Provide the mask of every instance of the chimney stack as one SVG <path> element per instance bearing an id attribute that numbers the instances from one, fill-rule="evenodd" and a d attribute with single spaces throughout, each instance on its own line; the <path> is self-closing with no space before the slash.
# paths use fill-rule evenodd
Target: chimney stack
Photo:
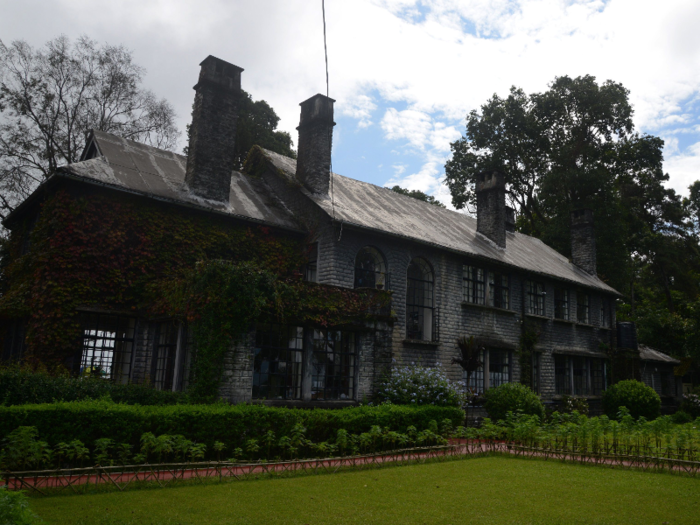
<path id="1" fill-rule="evenodd" d="M 298 128 L 299 134 L 296 177 L 310 192 L 327 195 L 329 191 L 332 141 L 332 131 L 335 124 L 333 120 L 333 104 L 335 100 L 325 96 L 318 94 L 299 104 L 301 108 L 300 124 Z"/>
<path id="2" fill-rule="evenodd" d="M 571 235 L 572 257 L 573 263 L 591 275 L 597 275 L 596 264 L 596 247 L 594 230 L 593 213 L 590 209 L 581 209 L 571 212 Z"/>
<path id="3" fill-rule="evenodd" d="M 506 213 L 505 228 L 507 232 L 515 233 L 515 211 L 511 206 L 506 206 Z"/>
<path id="4" fill-rule="evenodd" d="M 200 65 L 199 82 L 193 87 L 196 92 L 192 118 L 185 180 L 192 192 L 203 198 L 220 201 L 229 201 L 230 185 L 234 162 L 236 131 L 241 84 L 241 68 L 210 55 Z"/>
<path id="5" fill-rule="evenodd" d="M 503 175 L 496 171 L 478 173 L 476 183 L 477 209 L 477 232 L 481 233 L 502 248 L 506 247 L 506 215 L 505 192 L 505 180 Z"/>

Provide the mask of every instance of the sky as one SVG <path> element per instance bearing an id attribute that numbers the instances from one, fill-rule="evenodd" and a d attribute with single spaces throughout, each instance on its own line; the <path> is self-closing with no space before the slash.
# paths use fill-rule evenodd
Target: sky
<path id="1" fill-rule="evenodd" d="M 466 113 L 483 105 L 494 93 L 505 97 L 512 85 L 531 93 L 544 91 L 556 76 L 594 75 L 600 82 L 610 79 L 629 88 L 636 129 L 665 139 L 664 170 L 671 176 L 666 185 L 687 196 L 689 185 L 700 177 L 700 1 L 696 0 L 357 0 L 325 0 L 330 95 L 335 101 L 333 172 L 379 185 L 423 190 L 449 205 L 451 196 L 442 181 L 451 143 L 464 134 Z M 6 45 L 19 38 L 36 47 L 63 33 L 73 39 L 83 35 L 104 43 L 125 45 L 147 72 L 143 85 L 171 102 L 176 109 L 183 147 L 185 126 L 189 120 L 200 61 L 211 54 L 244 68 L 241 85 L 256 99 L 265 99 L 281 117 L 280 129 L 290 132 L 296 144 L 300 102 L 326 89 L 321 0 L 0 0 L 0 38 Z"/>

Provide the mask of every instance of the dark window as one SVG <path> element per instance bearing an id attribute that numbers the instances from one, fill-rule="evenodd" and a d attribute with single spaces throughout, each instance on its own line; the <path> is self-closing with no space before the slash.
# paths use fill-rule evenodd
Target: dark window
<path id="1" fill-rule="evenodd" d="M 483 269 L 467 265 L 463 265 L 463 299 L 465 302 L 482 305 L 485 303 L 485 273 Z"/>
<path id="2" fill-rule="evenodd" d="M 315 330 L 314 335 L 312 359 L 311 399 L 337 400 L 354 399 L 354 385 L 356 354 L 355 333 L 329 330 Z"/>
<path id="3" fill-rule="evenodd" d="M 489 288 L 490 304 L 495 307 L 505 309 L 510 309 L 509 296 L 509 276 L 497 273 L 489 272 L 490 281 L 489 282 Z"/>
<path id="4" fill-rule="evenodd" d="M 535 393 L 540 393 L 540 353 L 532 353 L 532 388 Z"/>
<path id="5" fill-rule="evenodd" d="M 576 356 L 555 355 L 555 393 L 558 395 L 571 395 L 580 396 L 601 395 L 606 386 L 606 367 L 604 359 L 592 358 Z"/>
<path id="6" fill-rule="evenodd" d="M 490 389 L 511 381 L 510 370 L 510 351 L 498 350 L 491 349 L 489 352 L 489 357 Z"/>
<path id="7" fill-rule="evenodd" d="M 409 265 L 407 273 L 407 295 L 406 312 L 407 334 L 408 339 L 431 341 L 437 340 L 437 332 L 434 325 L 435 320 L 433 302 L 433 276 L 428 263 L 421 259 L 414 259 Z"/>
<path id="8" fill-rule="evenodd" d="M 305 281 L 312 282 L 317 282 L 317 273 L 318 251 L 318 243 L 311 243 L 308 248 L 308 261 L 305 267 L 304 272 L 304 277 Z"/>
<path id="9" fill-rule="evenodd" d="M 256 343 L 254 351 L 253 399 L 301 399 L 302 370 L 303 354 L 303 328 L 299 327 L 282 325 L 259 325 L 256 334 Z"/>
<path id="10" fill-rule="evenodd" d="M 354 288 L 360 288 L 389 289 L 388 276 L 383 257 L 377 249 L 368 246 L 362 249 L 358 254 L 355 261 L 355 279 Z"/>
<path id="11" fill-rule="evenodd" d="M 569 291 L 565 289 L 555 289 L 555 318 L 565 320 L 569 320 Z"/>
<path id="12" fill-rule="evenodd" d="M 571 357 L 573 378 L 573 394 L 582 396 L 589 395 L 589 385 L 588 387 L 589 378 L 588 359 L 584 357 Z"/>
<path id="13" fill-rule="evenodd" d="M 608 298 L 602 297 L 601 296 L 600 317 L 600 326 L 605 328 L 609 328 L 611 324 L 610 313 L 611 315 L 610 308 L 610 302 Z"/>
<path id="14" fill-rule="evenodd" d="M 559 355 L 554 355 L 555 367 L 555 391 L 556 395 L 571 395 L 571 373 L 569 360 L 567 356 Z"/>
<path id="15" fill-rule="evenodd" d="M 577 322 L 585 324 L 589 324 L 589 295 L 583 292 L 579 291 L 577 294 Z"/>
<path id="16" fill-rule="evenodd" d="M 482 394 L 484 390 L 484 369 L 483 364 L 478 369 L 473 371 L 467 380 L 467 373 L 465 370 L 463 373 L 463 378 L 466 382 L 467 388 L 474 394 Z M 482 349 L 479 353 L 479 361 L 484 364 L 484 352 Z"/>
<path id="17" fill-rule="evenodd" d="M 546 294 L 544 284 L 542 283 L 531 281 L 526 281 L 526 303 L 527 313 L 536 315 L 545 316 L 545 298 Z"/>
<path id="18" fill-rule="evenodd" d="M 606 368 L 605 361 L 601 359 L 590 358 L 591 378 L 591 395 L 600 396 L 606 388 Z"/>
<path id="19" fill-rule="evenodd" d="M 83 329 L 83 337 L 80 367 L 80 375 L 89 375 L 112 380 L 123 383 L 128 382 L 130 378 L 134 344 L 136 319 L 114 315 L 96 314 L 83 314 L 81 318 Z"/>
<path id="20" fill-rule="evenodd" d="M 3 361 L 19 361 L 23 357 L 25 342 L 26 322 L 28 321 L 24 320 L 15 320 L 8 325 L 4 340 L 2 358 Z"/>
<path id="21" fill-rule="evenodd" d="M 158 324 L 156 328 L 154 346 L 154 350 L 152 374 L 152 383 L 157 390 L 173 390 L 175 377 L 179 329 L 179 325 L 173 321 L 166 321 Z"/>

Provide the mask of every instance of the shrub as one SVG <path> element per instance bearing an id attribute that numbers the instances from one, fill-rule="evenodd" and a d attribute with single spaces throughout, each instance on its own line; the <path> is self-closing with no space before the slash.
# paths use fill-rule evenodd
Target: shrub
<path id="1" fill-rule="evenodd" d="M 700 394 L 696 393 L 691 393 L 687 394 L 684 394 L 682 403 L 680 407 L 680 410 L 684 411 L 694 418 L 700 417 Z"/>
<path id="2" fill-rule="evenodd" d="M 609 388 L 604 392 L 602 402 L 605 413 L 609 418 L 616 418 L 621 407 L 626 407 L 633 418 L 637 419 L 642 416 L 649 420 L 657 418 L 660 414 L 661 400 L 658 394 L 650 387 L 636 380 L 623 380 Z"/>
<path id="3" fill-rule="evenodd" d="M 381 383 L 375 397 L 380 402 L 388 402 L 398 405 L 411 405 L 416 406 L 427 405 L 461 407 L 466 403 L 467 399 L 465 392 L 465 386 L 463 382 L 451 382 L 439 365 L 432 368 L 428 368 L 420 366 L 400 367 L 393 368 L 389 377 Z"/>
<path id="4" fill-rule="evenodd" d="M 528 387 L 519 383 L 505 383 L 497 387 L 487 390 L 484 396 L 485 401 L 484 405 L 491 419 L 495 421 L 501 420 L 505 420 L 509 411 L 514 413 L 518 411 L 528 415 L 537 415 L 542 422 L 544 418 L 545 409 L 538 395 L 536 394 Z"/>
<path id="5" fill-rule="evenodd" d="M 679 425 L 691 422 L 694 420 L 693 416 L 687 412 L 682 410 L 680 410 L 671 416 L 674 423 Z"/>
<path id="6" fill-rule="evenodd" d="M 30 524 L 41 523 L 37 516 L 33 514 L 29 508 L 29 504 L 27 496 L 22 491 L 9 491 L 4 487 L 0 487 L 0 525 L 32 525 Z"/>
<path id="7" fill-rule="evenodd" d="M 561 404 L 558 410 L 562 413 L 572 414 L 575 411 L 582 415 L 589 415 L 589 407 L 588 403 L 586 399 L 565 395 L 562 397 Z"/>
<path id="8" fill-rule="evenodd" d="M 33 371 L 27 368 L 14 365 L 0 368 L 0 405 L 14 405 L 48 403 L 56 401 L 75 401 L 108 397 L 118 403 L 149 405 L 166 405 L 186 402 L 187 398 L 185 394 L 181 393 L 157 390 L 148 385 L 126 384 L 118 384 L 98 378 L 84 377 L 72 377 L 66 374 L 52 375 L 44 371 Z"/>
<path id="9" fill-rule="evenodd" d="M 459 408 L 430 406 L 417 407 L 389 405 L 355 407 L 340 409 L 317 409 L 309 410 L 257 405 L 229 405 L 225 404 L 152 406 L 117 404 L 104 400 L 91 401 L 63 402 L 49 404 L 0 407 L 0 439 L 5 439 L 20 426 L 31 426 L 36 428 L 41 439 L 53 448 L 59 443 L 70 443 L 75 440 L 91 446 L 99 439 L 108 438 L 119 444 L 127 444 L 139 448 L 142 435 L 149 432 L 155 435 L 180 435 L 193 442 L 205 444 L 212 451 L 216 440 L 225 443 L 227 450 L 245 447 L 248 439 L 256 439 L 261 443 L 269 430 L 279 436 L 289 436 L 298 423 L 305 428 L 306 438 L 316 442 L 323 442 L 336 437 L 338 430 L 342 429 L 351 434 L 362 434 L 377 426 L 404 433 L 411 426 L 420 431 L 430 428 L 430 421 L 451 420 L 454 426 L 462 425 L 465 413 Z"/>

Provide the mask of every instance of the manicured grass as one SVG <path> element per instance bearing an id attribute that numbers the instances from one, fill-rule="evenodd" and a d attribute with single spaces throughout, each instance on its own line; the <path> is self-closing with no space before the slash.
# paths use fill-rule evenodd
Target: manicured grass
<path id="1" fill-rule="evenodd" d="M 473 459 L 325 475 L 263 480 L 79 496 L 61 496 L 32 499 L 32 509 L 50 524 L 165 524 L 200 525 L 242 523 L 324 524 L 395 523 L 407 524 L 522 523 L 563 524 L 581 523 L 594 524 L 700 523 L 700 479 L 661 474 L 564 464 L 558 462 L 497 457 Z"/>

